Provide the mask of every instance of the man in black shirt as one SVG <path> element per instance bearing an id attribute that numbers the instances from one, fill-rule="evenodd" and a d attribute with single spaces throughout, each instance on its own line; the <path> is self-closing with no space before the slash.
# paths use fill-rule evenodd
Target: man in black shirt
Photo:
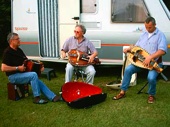
<path id="1" fill-rule="evenodd" d="M 20 44 L 20 39 L 18 34 L 16 33 L 9 33 L 7 37 L 7 42 L 8 40 L 9 45 L 5 50 L 3 54 L 1 69 L 4 73 L 5 71 L 7 76 L 8 76 L 8 80 L 12 83 L 17 84 L 25 84 L 30 83 L 30 85 L 31 85 L 34 97 L 34 101 L 33 102 L 37 104 L 44 104 L 48 102 L 48 101 L 45 100 L 40 98 L 41 92 L 51 101 L 56 102 L 60 100 L 60 97 L 53 93 L 38 77 L 37 73 L 35 72 L 26 72 L 25 70 L 26 68 L 23 63 L 27 58 L 23 51 L 19 48 Z M 43 71 L 44 67 L 43 68 L 42 66 L 41 71 Z"/>

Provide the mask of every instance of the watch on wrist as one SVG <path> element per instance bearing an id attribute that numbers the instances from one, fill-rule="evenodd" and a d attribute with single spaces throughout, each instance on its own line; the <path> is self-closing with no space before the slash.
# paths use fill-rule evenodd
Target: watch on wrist
<path id="1" fill-rule="evenodd" d="M 18 71 L 18 65 L 16 68 L 16 71 Z"/>

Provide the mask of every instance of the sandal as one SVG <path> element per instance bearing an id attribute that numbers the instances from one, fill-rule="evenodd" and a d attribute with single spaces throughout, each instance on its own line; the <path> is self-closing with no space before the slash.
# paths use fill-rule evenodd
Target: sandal
<path id="1" fill-rule="evenodd" d="M 59 96 L 55 96 L 52 101 L 53 102 L 57 102 L 62 100 L 63 99 Z"/>
<path id="2" fill-rule="evenodd" d="M 48 101 L 41 99 L 37 100 L 39 101 L 35 101 L 32 103 L 39 104 L 44 104 L 48 103 Z"/>
<path id="3" fill-rule="evenodd" d="M 120 93 L 119 94 L 115 96 L 111 99 L 116 100 L 123 98 L 124 96 L 125 98 L 125 92 L 124 94 Z"/>

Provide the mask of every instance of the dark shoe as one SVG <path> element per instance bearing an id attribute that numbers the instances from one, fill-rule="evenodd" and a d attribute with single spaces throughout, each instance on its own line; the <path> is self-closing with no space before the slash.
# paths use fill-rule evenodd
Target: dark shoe
<path id="1" fill-rule="evenodd" d="M 148 99 L 148 103 L 151 104 L 153 104 L 155 99 L 154 96 L 150 95 L 149 95 Z"/>
<path id="2" fill-rule="evenodd" d="M 43 99 L 40 99 L 35 101 L 32 103 L 39 104 L 45 104 L 49 102 Z"/>
<path id="3" fill-rule="evenodd" d="M 53 102 L 57 102 L 61 100 L 62 100 L 60 96 L 55 96 L 52 101 Z"/>
<path id="4" fill-rule="evenodd" d="M 124 96 L 125 98 L 125 92 L 124 94 L 120 93 L 119 94 L 115 96 L 111 99 L 116 100 L 123 98 Z"/>

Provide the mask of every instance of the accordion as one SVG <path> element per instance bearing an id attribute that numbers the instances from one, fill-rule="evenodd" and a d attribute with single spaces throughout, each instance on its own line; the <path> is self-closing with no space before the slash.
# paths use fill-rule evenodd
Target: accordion
<path id="1" fill-rule="evenodd" d="M 38 61 L 30 60 L 29 61 L 28 59 L 24 61 L 24 65 L 26 68 L 27 69 L 24 71 L 28 72 L 32 72 L 30 71 L 36 72 L 39 77 L 41 74 L 41 68 L 43 67 L 43 63 Z"/>

